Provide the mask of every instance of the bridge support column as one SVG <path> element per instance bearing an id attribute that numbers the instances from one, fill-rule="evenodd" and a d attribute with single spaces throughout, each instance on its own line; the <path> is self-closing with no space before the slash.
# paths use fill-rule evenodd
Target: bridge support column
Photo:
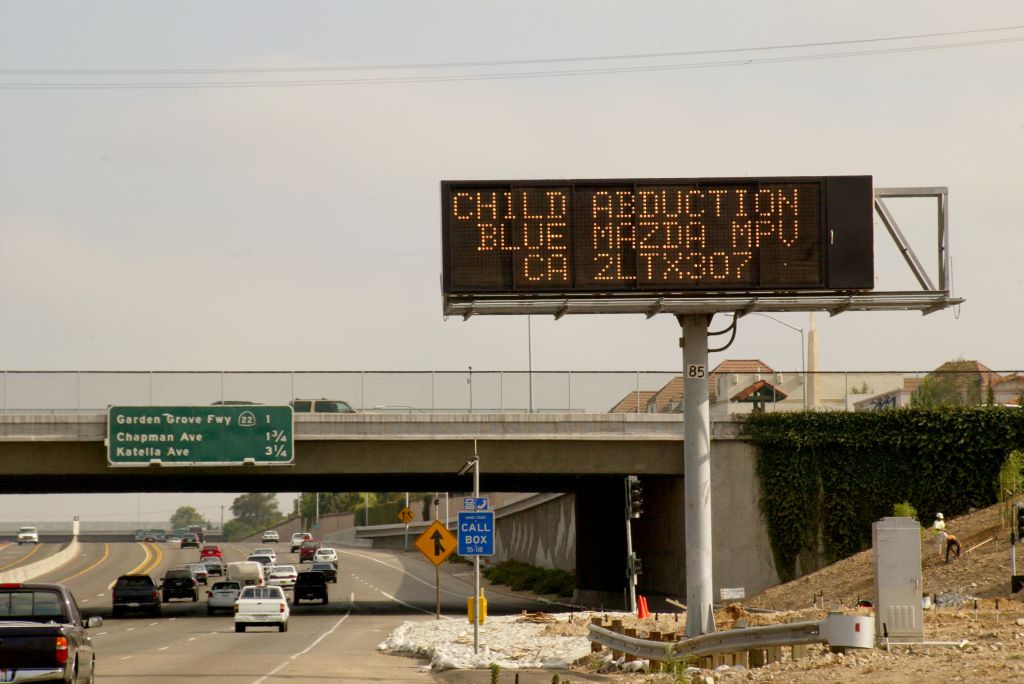
<path id="1" fill-rule="evenodd" d="M 708 326 L 710 315 L 680 315 L 678 319 L 683 328 L 684 394 L 684 452 L 687 606 L 686 635 L 691 637 L 716 631 L 712 609 L 712 518 L 709 401 L 708 374 Z"/>

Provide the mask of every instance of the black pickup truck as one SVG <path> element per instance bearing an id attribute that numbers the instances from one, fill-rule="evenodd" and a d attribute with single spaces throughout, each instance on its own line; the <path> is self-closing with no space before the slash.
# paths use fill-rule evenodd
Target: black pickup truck
<path id="1" fill-rule="evenodd" d="M 56 584 L 28 583 L 2 583 L 0 587 L 0 682 L 55 681 L 83 684 L 94 682 L 95 653 L 86 629 L 102 625 L 102 619 L 97 616 L 84 621 L 74 599 L 66 587 Z"/>
<path id="2" fill-rule="evenodd" d="M 303 600 L 309 601 L 318 600 L 323 604 L 328 603 L 328 592 L 326 579 L 323 572 L 315 571 L 307 571 L 298 573 L 295 585 L 293 591 L 293 601 L 296 606 Z"/>

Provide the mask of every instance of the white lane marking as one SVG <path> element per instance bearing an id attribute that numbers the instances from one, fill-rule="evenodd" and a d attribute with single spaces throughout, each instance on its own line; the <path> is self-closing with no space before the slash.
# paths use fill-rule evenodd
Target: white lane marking
<path id="1" fill-rule="evenodd" d="M 350 616 L 352 608 L 354 605 L 354 592 L 350 596 L 350 605 L 348 611 L 326 632 L 321 635 L 304 650 L 293 655 L 286 661 L 273 670 L 254 682 L 253 684 L 261 684 L 274 675 L 283 669 L 293 661 L 311 650 L 325 638 L 331 634 Z"/>
<path id="2" fill-rule="evenodd" d="M 81 603 L 84 603 L 90 601 L 89 597 L 81 600 Z"/>
<path id="3" fill-rule="evenodd" d="M 401 573 L 416 581 L 421 583 L 431 588 L 435 588 L 435 584 L 410 573 L 404 569 L 370 556 L 350 551 L 342 551 L 341 553 L 369 560 Z M 441 593 L 447 594 L 453 596 L 462 597 L 462 594 L 442 589 Z"/>
<path id="4" fill-rule="evenodd" d="M 409 608 L 413 609 L 428 615 L 435 615 L 435 611 L 428 611 L 403 601 L 381 590 L 365 581 L 353 574 L 352 577 L 366 585 L 371 589 L 378 592 L 389 599 Z M 445 619 L 454 619 L 447 616 L 441 616 Z M 450 592 L 442 592 L 445 593 L 452 593 Z"/>
<path id="5" fill-rule="evenodd" d="M 169 621 L 173 621 L 177 619 L 176 617 L 173 617 L 169 618 Z"/>
<path id="6" fill-rule="evenodd" d="M 126 660 L 131 658 L 132 656 L 128 655 L 130 656 L 125 656 L 119 659 L 122 660 Z"/>
<path id="7" fill-rule="evenodd" d="M 131 628 L 127 628 L 126 631 L 133 631 L 137 628 L 132 627 Z"/>
<path id="8" fill-rule="evenodd" d="M 161 651 L 168 650 L 169 648 L 169 646 L 166 646 L 164 647 L 159 648 L 156 650 Z"/>
<path id="9" fill-rule="evenodd" d="M 193 641 L 198 637 L 192 637 L 187 640 L 188 641 Z"/>
<path id="10" fill-rule="evenodd" d="M 100 632 L 102 633 L 98 633 L 97 636 L 105 635 L 109 633 L 107 632 Z"/>
<path id="11" fill-rule="evenodd" d="M 435 615 L 434 611 L 425 610 L 411 604 L 405 602 L 385 592 L 378 590 L 380 594 L 400 604 L 409 608 L 431 616 Z M 445 619 L 453 619 L 446 616 L 441 616 Z"/>
<path id="12" fill-rule="evenodd" d="M 101 598 L 105 596 L 106 594 L 104 593 L 100 593 L 102 594 L 96 595 L 97 598 Z"/>
<path id="13" fill-rule="evenodd" d="M 159 624 L 157 622 L 153 622 L 148 625 L 149 626 L 155 626 Z"/>

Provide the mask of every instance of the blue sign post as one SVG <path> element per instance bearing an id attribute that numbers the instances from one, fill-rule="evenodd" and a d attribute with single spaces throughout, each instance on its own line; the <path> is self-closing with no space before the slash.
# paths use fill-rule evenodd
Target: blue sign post
<path id="1" fill-rule="evenodd" d="M 465 557 L 494 555 L 494 511 L 460 511 L 458 515 L 458 555 Z"/>

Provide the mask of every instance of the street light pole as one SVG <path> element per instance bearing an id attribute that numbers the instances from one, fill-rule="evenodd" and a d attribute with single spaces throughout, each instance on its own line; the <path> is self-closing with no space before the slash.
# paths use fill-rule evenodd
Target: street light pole
<path id="1" fill-rule="evenodd" d="M 801 344 L 801 366 L 803 407 L 807 411 L 807 384 L 806 361 L 804 330 L 772 316 L 761 313 L 753 312 L 746 315 L 755 315 L 769 319 L 799 333 Z"/>
<path id="2" fill-rule="evenodd" d="M 528 325 L 528 375 L 529 397 L 529 413 L 533 413 L 534 408 L 533 401 L 533 388 L 532 365 L 532 317 L 528 315 L 527 317 Z"/>
<path id="3" fill-rule="evenodd" d="M 474 556 L 474 654 L 477 654 L 479 650 L 479 632 L 481 603 L 480 590 L 480 555 Z M 479 459 L 477 451 L 477 440 L 474 439 L 473 479 L 474 493 L 474 498 L 479 498 L 480 494 L 479 483 Z"/>
<path id="4" fill-rule="evenodd" d="M 479 653 L 480 599 L 480 558 L 477 554 L 474 558 L 474 588 L 473 611 L 474 639 L 474 654 Z M 473 486 L 474 498 L 478 499 L 480 494 L 479 485 L 479 459 L 476 439 L 474 439 L 474 453 L 473 458 L 465 463 L 457 474 L 464 475 L 472 468 L 473 472 Z"/>

